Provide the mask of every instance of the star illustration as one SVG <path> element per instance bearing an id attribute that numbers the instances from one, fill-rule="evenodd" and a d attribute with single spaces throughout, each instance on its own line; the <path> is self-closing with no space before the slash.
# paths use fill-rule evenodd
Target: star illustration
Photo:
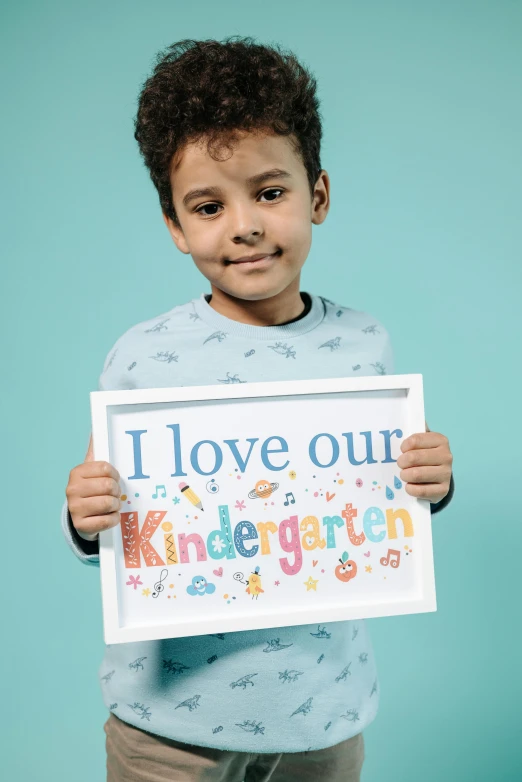
<path id="1" fill-rule="evenodd" d="M 277 586 L 279 586 L 280 582 L 277 580 L 273 583 Z"/>
<path id="2" fill-rule="evenodd" d="M 174 504 L 178 504 L 180 502 L 180 498 L 178 497 L 174 497 L 173 500 Z"/>
<path id="3" fill-rule="evenodd" d="M 365 569 L 366 572 L 371 573 L 372 571 L 372 567 L 370 566 L 366 566 Z"/>
<path id="4" fill-rule="evenodd" d="M 142 595 L 143 595 L 147 597 L 151 594 L 149 593 L 151 593 L 149 588 L 146 588 L 142 590 Z"/>
<path id="5" fill-rule="evenodd" d="M 309 589 L 314 589 L 316 592 L 316 584 L 318 583 L 318 579 L 313 579 L 310 575 L 308 581 L 304 582 L 303 582 L 307 587 L 307 591 L 311 590 Z"/>

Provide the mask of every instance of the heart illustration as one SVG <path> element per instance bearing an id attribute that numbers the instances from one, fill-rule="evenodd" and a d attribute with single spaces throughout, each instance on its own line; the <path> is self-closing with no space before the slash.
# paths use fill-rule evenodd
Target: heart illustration
<path id="1" fill-rule="evenodd" d="M 318 560 L 313 560 L 313 565 L 315 568 L 316 564 L 317 566 Z"/>
<path id="2" fill-rule="evenodd" d="M 365 553 L 364 554 L 365 557 L 370 557 L 370 553 L 372 552 L 369 551 Z"/>
<path id="3" fill-rule="evenodd" d="M 221 567 L 218 569 L 213 570 L 214 575 L 221 577 L 223 574 L 223 568 Z"/>
<path id="4" fill-rule="evenodd" d="M 327 502 L 328 502 L 334 498 L 336 496 L 335 493 L 331 494 L 327 491 L 326 494 L 326 498 Z"/>

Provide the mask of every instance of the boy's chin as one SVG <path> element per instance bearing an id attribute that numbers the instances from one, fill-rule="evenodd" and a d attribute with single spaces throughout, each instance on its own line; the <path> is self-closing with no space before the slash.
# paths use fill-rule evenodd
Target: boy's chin
<path id="1" fill-rule="evenodd" d="M 249 301 L 257 301 L 269 299 L 281 295 L 286 291 L 292 291 L 299 290 L 300 269 L 294 270 L 284 269 L 272 270 L 267 273 L 237 273 L 229 267 L 233 274 L 225 274 L 219 280 L 212 284 L 224 294 L 234 298 Z"/>
<path id="2" fill-rule="evenodd" d="M 290 287 L 293 281 L 279 281 L 279 284 L 265 280 L 260 280 L 256 281 L 252 280 L 250 281 L 241 281 L 236 285 L 217 286 L 223 294 L 238 299 L 246 301 L 259 301 L 273 298 L 281 294 Z"/>

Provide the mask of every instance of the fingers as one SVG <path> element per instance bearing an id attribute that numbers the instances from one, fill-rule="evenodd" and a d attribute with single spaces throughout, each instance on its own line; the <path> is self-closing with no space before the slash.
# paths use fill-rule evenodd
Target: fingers
<path id="1" fill-rule="evenodd" d="M 80 536 L 87 540 L 95 540 L 101 532 L 116 526 L 120 523 L 120 512 L 115 512 L 99 516 L 95 516 L 79 519 L 74 525 Z"/>
<path id="2" fill-rule="evenodd" d="M 451 474 L 451 469 L 439 465 L 433 467 L 429 466 L 415 467 L 404 469 L 400 471 L 400 479 L 405 482 L 412 484 L 433 484 L 444 483 L 450 480 Z"/>
<path id="3" fill-rule="evenodd" d="M 112 496 L 105 495 L 103 496 L 96 496 L 85 498 L 81 498 L 77 501 L 79 506 L 81 502 L 81 508 L 76 511 L 86 518 L 109 515 L 120 510 L 122 503 L 119 498 Z M 71 514 L 74 512 L 74 501 L 69 507 Z"/>
<path id="4" fill-rule="evenodd" d="M 446 445 L 449 449 L 449 440 L 445 435 L 435 432 L 430 431 L 422 433 L 416 433 L 410 436 L 403 441 L 400 446 L 402 452 L 406 452 L 412 449 L 431 448 L 435 448 L 442 445 Z"/>
<path id="5" fill-rule="evenodd" d="M 80 479 L 75 485 L 75 495 L 84 498 L 106 496 L 106 495 L 120 499 L 121 494 L 121 489 L 119 483 L 111 477 L 95 477 Z"/>
<path id="6" fill-rule="evenodd" d="M 420 465 L 446 465 L 452 466 L 453 456 L 443 444 L 437 447 L 409 450 L 401 454 L 397 460 L 397 466 L 401 468 L 407 468 Z"/>
<path id="7" fill-rule="evenodd" d="M 447 493 L 447 488 L 445 484 L 431 483 L 424 484 L 406 484 L 405 489 L 406 493 L 414 497 L 421 499 L 429 499 L 430 502 L 434 503 L 440 501 Z"/>
<path id="8" fill-rule="evenodd" d="M 106 497 L 119 498 L 121 493 L 119 484 L 111 477 L 89 478 L 84 478 L 76 476 L 76 478 L 71 479 L 66 489 L 66 494 L 70 507 L 79 500 L 94 497 Z"/>
<path id="9" fill-rule="evenodd" d="M 87 461 L 71 470 L 66 491 L 67 503 L 73 524 L 79 535 L 87 540 L 95 540 L 100 532 L 115 526 L 120 523 L 121 493 L 121 488 L 119 484 L 120 476 L 118 472 L 110 463 L 103 461 Z"/>
<path id="10" fill-rule="evenodd" d="M 86 533 L 97 533 L 114 525 L 119 522 L 120 516 L 119 511 L 121 507 L 121 501 L 118 497 L 107 494 L 103 494 L 87 497 L 78 496 L 70 492 L 68 494 L 68 507 L 74 525 L 79 532 Z"/>
<path id="11" fill-rule="evenodd" d="M 73 482 L 77 478 L 87 478 L 108 477 L 112 478 L 115 482 L 119 483 L 120 479 L 120 474 L 109 462 L 103 461 L 88 461 L 76 466 L 71 472 L 69 478 L 69 482 Z"/>

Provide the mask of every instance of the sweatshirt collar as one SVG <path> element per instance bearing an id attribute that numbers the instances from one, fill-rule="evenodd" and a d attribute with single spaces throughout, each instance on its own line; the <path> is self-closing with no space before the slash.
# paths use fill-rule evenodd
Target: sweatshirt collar
<path id="1" fill-rule="evenodd" d="M 192 301 L 196 312 L 207 325 L 217 330 L 223 331 L 228 334 L 249 339 L 270 340 L 282 338 L 292 338 L 308 332 L 317 327 L 325 317 L 325 306 L 321 298 L 312 294 L 308 294 L 311 299 L 311 308 L 307 315 L 300 319 L 284 325 L 262 326 L 257 326 L 243 323 L 230 319 L 219 313 L 211 307 L 206 298 L 209 294 L 202 293 L 199 297 Z"/>

